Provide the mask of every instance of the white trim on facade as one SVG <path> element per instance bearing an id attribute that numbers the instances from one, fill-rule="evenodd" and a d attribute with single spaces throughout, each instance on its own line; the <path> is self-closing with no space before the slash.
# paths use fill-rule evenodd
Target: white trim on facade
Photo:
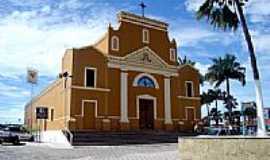
<path id="1" fill-rule="evenodd" d="M 157 20 L 151 19 L 144 17 L 138 16 L 130 13 L 124 12 L 123 11 L 118 14 L 118 21 L 123 21 L 139 25 L 143 26 L 147 26 L 147 27 L 156 29 L 158 30 L 167 31 L 168 24 Z"/>
<path id="2" fill-rule="evenodd" d="M 82 86 L 72 85 L 71 88 L 74 89 L 89 90 L 97 91 L 106 92 L 110 92 L 111 90 L 112 89 L 104 88 L 97 88 Z"/>
<path id="3" fill-rule="evenodd" d="M 115 51 L 119 51 L 119 47 L 120 45 L 119 41 L 119 37 L 114 35 L 113 37 L 112 35 L 111 42 L 111 50 Z M 116 40 L 116 46 L 114 46 L 114 40 Z"/>
<path id="4" fill-rule="evenodd" d="M 84 117 L 84 106 L 85 108 L 84 104 L 87 103 L 94 103 L 95 104 L 94 108 L 95 106 L 95 118 L 99 117 L 98 116 L 97 109 L 97 102 L 98 104 L 97 100 L 82 100 L 82 104 L 81 108 L 82 106 L 81 111 L 81 116 Z"/>
<path id="5" fill-rule="evenodd" d="M 87 84 L 87 70 L 93 70 L 94 72 L 94 87 L 92 88 L 96 88 L 97 78 L 97 68 L 91 67 L 85 67 L 84 80 L 84 86 L 87 87 L 89 87 L 85 84 Z"/>
<path id="6" fill-rule="evenodd" d="M 124 123 L 128 123 L 129 122 L 128 117 L 128 73 L 124 72 L 121 72 L 120 79 L 121 77 L 120 84 L 121 82 L 120 87 L 120 93 L 121 97 L 120 97 L 121 99 L 120 104 L 121 102 L 120 111 L 120 122 Z"/>
<path id="7" fill-rule="evenodd" d="M 176 61 L 176 49 L 174 48 L 170 48 L 170 53 L 169 51 L 170 55 L 170 60 L 174 62 Z"/>
<path id="8" fill-rule="evenodd" d="M 172 124 L 171 111 L 171 91 L 170 78 L 164 78 L 164 104 L 165 120 L 165 124 Z"/>
<path id="9" fill-rule="evenodd" d="M 201 97 L 193 97 L 181 96 L 177 96 L 177 98 L 181 99 L 194 100 L 201 100 Z"/>
<path id="10" fill-rule="evenodd" d="M 122 70 L 128 70 L 133 71 L 144 72 L 162 75 L 167 76 L 178 76 L 178 67 L 173 65 L 170 65 L 167 63 L 153 51 L 148 47 L 146 46 L 133 52 L 123 57 L 114 56 L 110 55 L 108 57 L 108 67 L 111 68 L 116 68 Z M 148 63 L 143 63 L 143 61 L 138 63 L 138 61 L 130 61 L 135 57 L 141 54 L 145 54 L 146 53 L 150 58 L 158 64 Z"/>
<path id="11" fill-rule="evenodd" d="M 143 29 L 142 32 L 142 41 L 143 43 L 147 43 L 147 45 L 150 41 L 150 33 L 148 29 Z"/>
<path id="12" fill-rule="evenodd" d="M 149 78 L 154 82 L 156 90 L 157 89 L 159 89 L 159 85 L 155 77 L 150 74 L 146 73 L 141 73 L 139 74 L 135 77 L 133 82 L 133 86 L 136 87 L 138 86 L 138 82 L 141 78 L 145 76 Z"/>
<path id="13" fill-rule="evenodd" d="M 138 119 L 140 118 L 139 114 L 139 110 L 140 106 L 139 101 L 141 99 L 153 100 L 154 114 L 154 120 L 158 119 L 157 118 L 157 98 L 147 94 L 143 94 L 145 95 L 140 95 L 136 97 L 136 118 Z"/>
<path id="14" fill-rule="evenodd" d="M 189 107 L 185 107 L 185 118 L 182 120 L 188 120 L 188 114 L 187 110 L 189 109 L 193 109 L 194 119 L 192 120 L 196 120 L 197 115 L 196 112 L 196 108 L 192 106 L 187 106 Z"/>
<path id="15" fill-rule="evenodd" d="M 193 81 L 185 81 L 185 96 L 188 97 L 189 97 L 188 94 L 188 89 L 187 84 L 190 83 L 191 85 L 191 97 L 194 97 L 194 88 Z"/>

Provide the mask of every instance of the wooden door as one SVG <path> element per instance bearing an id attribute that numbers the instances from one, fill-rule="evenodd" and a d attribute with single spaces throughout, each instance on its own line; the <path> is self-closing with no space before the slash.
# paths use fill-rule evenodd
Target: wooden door
<path id="1" fill-rule="evenodd" d="M 194 127 L 195 113 L 193 108 L 186 108 L 187 127 L 186 129 L 189 131 L 193 131 Z"/>
<path id="2" fill-rule="evenodd" d="M 194 121 L 195 117 L 194 113 L 194 109 L 192 108 L 187 108 L 187 120 L 192 121 Z"/>
<path id="3" fill-rule="evenodd" d="M 153 100 L 140 99 L 139 104 L 139 108 L 140 114 L 139 112 L 140 116 L 139 114 L 140 118 L 139 121 L 140 129 L 153 129 L 154 127 L 154 119 Z"/>
<path id="4" fill-rule="evenodd" d="M 95 103 L 91 102 L 86 102 L 88 101 L 84 102 L 83 111 L 83 126 L 84 126 L 83 128 L 87 130 L 90 129 L 95 129 Z"/>

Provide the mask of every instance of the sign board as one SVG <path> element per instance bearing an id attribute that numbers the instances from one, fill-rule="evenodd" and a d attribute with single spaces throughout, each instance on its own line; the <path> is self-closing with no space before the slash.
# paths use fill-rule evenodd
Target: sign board
<path id="1" fill-rule="evenodd" d="M 29 83 L 36 84 L 37 83 L 38 75 L 38 71 L 34 69 L 28 69 L 27 72 L 27 80 Z"/>
<path id="2" fill-rule="evenodd" d="M 36 119 L 48 119 L 48 108 L 44 107 L 37 107 L 36 110 Z"/>

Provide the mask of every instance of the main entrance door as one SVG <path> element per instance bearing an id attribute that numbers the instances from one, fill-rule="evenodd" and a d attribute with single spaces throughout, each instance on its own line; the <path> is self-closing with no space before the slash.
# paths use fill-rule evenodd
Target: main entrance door
<path id="1" fill-rule="evenodd" d="M 95 127 L 95 103 L 91 102 L 85 101 L 83 107 L 83 129 L 87 129 L 86 130 L 90 129 L 94 129 Z"/>
<path id="2" fill-rule="evenodd" d="M 154 111 L 153 100 L 144 99 L 140 99 L 139 102 L 139 121 L 140 129 L 153 129 L 154 127 Z"/>

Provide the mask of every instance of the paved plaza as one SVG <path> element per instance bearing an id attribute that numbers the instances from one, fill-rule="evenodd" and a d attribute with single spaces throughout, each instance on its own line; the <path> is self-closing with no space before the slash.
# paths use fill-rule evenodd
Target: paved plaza
<path id="1" fill-rule="evenodd" d="M 72 149 L 60 149 L 49 147 L 45 144 L 27 143 L 24 145 L 17 146 L 9 145 L 0 145 L 0 160 L 106 160 L 114 160 L 118 159 L 123 160 L 138 160 L 142 159 L 153 160 L 174 160 L 178 159 L 177 147 L 176 143 L 161 144 L 141 145 L 132 145 L 110 146 L 91 146 L 75 147 Z"/>

